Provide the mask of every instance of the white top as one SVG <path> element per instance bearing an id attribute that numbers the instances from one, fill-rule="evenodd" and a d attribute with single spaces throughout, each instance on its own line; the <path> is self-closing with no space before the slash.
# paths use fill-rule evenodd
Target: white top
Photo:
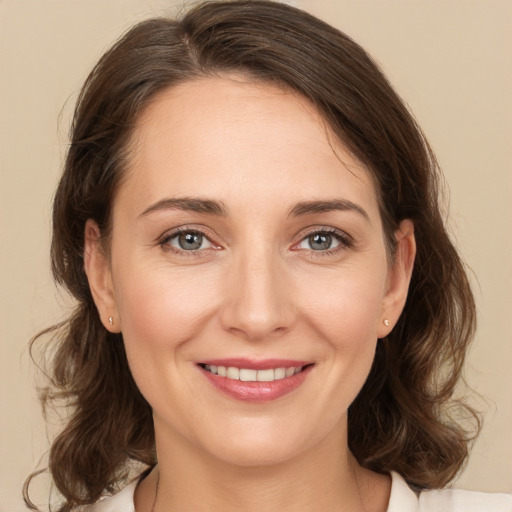
<path id="1" fill-rule="evenodd" d="M 387 512 L 512 512 L 512 494 L 492 493 L 447 489 L 422 491 L 417 493 L 410 488 L 402 477 L 396 473 L 392 472 L 392 483 L 390 499 Z M 83 512 L 135 512 L 134 501 L 134 493 L 137 483 L 137 479 L 114 496 L 104 498 L 91 507 L 87 507 Z"/>

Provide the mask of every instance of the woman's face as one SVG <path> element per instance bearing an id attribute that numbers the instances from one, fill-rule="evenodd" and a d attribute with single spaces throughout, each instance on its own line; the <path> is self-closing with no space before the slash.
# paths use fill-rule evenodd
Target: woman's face
<path id="1" fill-rule="evenodd" d="M 243 465 L 282 462 L 332 439 L 346 439 L 346 411 L 368 376 L 378 338 L 387 334 L 400 313 L 405 298 L 414 246 L 411 226 L 405 222 L 398 236 L 400 250 L 394 264 L 387 256 L 375 188 L 368 171 L 334 138 L 314 108 L 299 95 L 270 86 L 227 77 L 202 79 L 171 88 L 158 96 L 140 117 L 134 136 L 128 171 L 114 201 L 110 258 L 104 260 L 94 240 L 98 232 L 91 221 L 87 228 L 87 271 L 102 318 L 114 317 L 114 330 L 122 331 L 130 366 L 136 383 L 154 411 L 157 438 L 166 436 L 210 456 Z"/>

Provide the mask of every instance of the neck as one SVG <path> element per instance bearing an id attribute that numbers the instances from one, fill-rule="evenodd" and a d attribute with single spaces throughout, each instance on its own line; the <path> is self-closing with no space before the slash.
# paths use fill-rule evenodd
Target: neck
<path id="1" fill-rule="evenodd" d="M 157 452 L 159 456 L 159 467 L 138 488 L 135 502 L 137 512 L 151 512 L 156 491 L 157 482 L 159 478 L 158 493 L 154 512 L 179 512 L 191 510 L 202 512 L 214 510 L 253 512 L 264 510 L 274 512 L 325 510 L 340 512 L 368 512 L 385 511 L 389 494 L 389 479 L 362 469 L 347 449 L 346 437 L 337 432 L 318 446 L 287 461 L 269 465 L 251 466 L 234 465 L 207 455 L 178 437 L 157 435 Z"/>

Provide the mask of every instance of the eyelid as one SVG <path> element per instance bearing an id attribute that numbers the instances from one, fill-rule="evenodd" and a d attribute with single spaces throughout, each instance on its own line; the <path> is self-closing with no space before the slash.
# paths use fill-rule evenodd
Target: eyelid
<path id="1" fill-rule="evenodd" d="M 313 227 L 307 228 L 305 230 L 301 231 L 297 237 L 297 241 L 294 242 L 291 249 L 297 251 L 307 251 L 312 253 L 314 252 L 316 256 L 328 255 L 353 247 L 355 243 L 355 241 L 353 237 L 344 231 L 330 226 L 317 226 Z M 335 237 L 340 242 L 338 246 L 324 251 L 319 251 L 304 249 L 299 249 L 298 246 L 301 243 L 307 238 L 318 233 L 325 233 Z"/>
<path id="2" fill-rule="evenodd" d="M 219 250 L 223 248 L 220 244 L 214 241 L 215 237 L 210 230 L 202 226 L 192 225 L 182 225 L 168 230 L 156 239 L 155 243 L 160 246 L 165 250 L 189 256 L 200 255 L 208 251 L 215 250 Z M 296 251 L 306 251 L 320 257 L 330 255 L 345 250 L 354 246 L 355 242 L 354 238 L 346 232 L 337 228 L 330 226 L 314 226 L 303 229 L 296 237 L 296 241 L 291 245 L 291 250 Z M 179 233 L 196 232 L 201 234 L 209 241 L 212 246 L 206 249 L 201 249 L 186 251 L 168 244 L 169 240 L 179 235 Z M 298 245 L 307 238 L 318 233 L 325 233 L 335 237 L 340 242 L 335 248 L 319 251 L 298 248 Z"/>
<path id="3" fill-rule="evenodd" d="M 181 254 L 185 254 L 188 256 L 197 255 L 212 250 L 217 250 L 222 249 L 222 246 L 213 240 L 214 237 L 211 233 L 211 231 L 201 226 L 191 225 L 185 225 L 172 228 L 167 231 L 156 239 L 156 244 L 160 246 L 165 250 L 166 250 Z M 187 233 L 189 232 L 194 232 L 199 233 L 205 237 L 212 246 L 206 249 L 201 249 L 186 251 L 170 245 L 169 241 L 182 233 Z"/>

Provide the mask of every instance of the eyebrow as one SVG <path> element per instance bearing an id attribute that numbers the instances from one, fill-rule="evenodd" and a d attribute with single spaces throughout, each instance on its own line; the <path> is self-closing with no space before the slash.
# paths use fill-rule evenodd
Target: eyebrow
<path id="1" fill-rule="evenodd" d="M 321 213 L 333 211 L 353 211 L 363 216 L 367 221 L 371 222 L 368 213 L 363 208 L 349 200 L 341 199 L 334 199 L 330 200 L 317 200 L 301 202 L 297 203 L 290 211 L 289 216 L 298 216 L 316 213 Z"/>
<path id="2" fill-rule="evenodd" d="M 154 212 L 168 210 L 178 210 L 191 211 L 199 213 L 213 214 L 219 216 L 227 216 L 227 209 L 222 202 L 208 199 L 187 197 L 180 198 L 166 198 L 158 201 L 147 208 L 138 217 L 143 217 Z"/>
<path id="3" fill-rule="evenodd" d="M 156 202 L 144 210 L 138 217 L 143 217 L 158 211 L 173 210 L 194 211 L 192 212 L 211 214 L 218 216 L 228 216 L 228 211 L 226 206 L 220 201 L 202 198 L 183 197 L 181 198 L 165 198 Z M 299 202 L 290 210 L 289 215 L 295 217 L 304 215 L 334 211 L 353 211 L 361 215 L 370 222 L 370 218 L 367 212 L 363 208 L 349 200 L 341 199 L 334 199 L 330 200 L 316 200 Z"/>

